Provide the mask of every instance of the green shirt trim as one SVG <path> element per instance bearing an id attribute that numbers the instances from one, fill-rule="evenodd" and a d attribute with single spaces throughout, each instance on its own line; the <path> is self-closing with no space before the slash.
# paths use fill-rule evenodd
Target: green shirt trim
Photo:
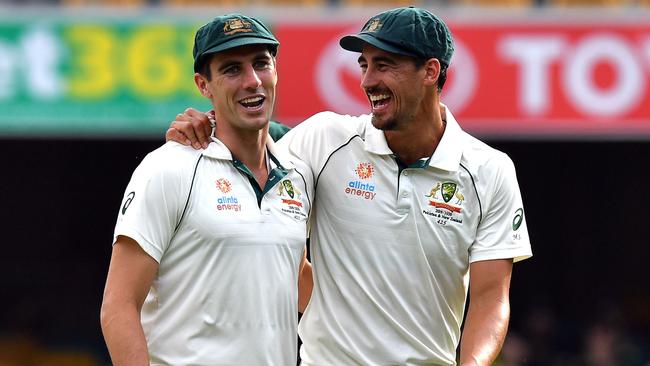
<path id="1" fill-rule="evenodd" d="M 269 135 L 272 137 L 273 141 L 277 141 L 289 131 L 291 130 L 291 128 L 278 122 L 272 121 L 270 121 L 269 126 Z"/>
<path id="2" fill-rule="evenodd" d="M 429 164 L 431 159 L 431 156 L 426 159 L 420 159 L 408 165 L 401 161 L 398 156 L 394 155 L 393 156 L 399 168 L 398 173 L 399 175 L 405 169 L 422 169 L 426 168 Z"/>
<path id="3" fill-rule="evenodd" d="M 258 207 L 261 207 L 261 201 L 264 195 L 279 181 L 288 174 L 288 170 L 283 167 L 277 159 L 267 150 L 268 153 L 271 160 L 276 166 L 269 173 L 264 189 L 261 189 L 254 175 L 248 167 L 234 156 L 232 162 L 234 167 L 247 176 L 249 182 L 255 193 L 258 205 Z"/>

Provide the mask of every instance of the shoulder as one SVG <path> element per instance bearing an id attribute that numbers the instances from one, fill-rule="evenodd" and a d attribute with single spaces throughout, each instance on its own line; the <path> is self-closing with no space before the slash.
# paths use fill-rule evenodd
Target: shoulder
<path id="1" fill-rule="evenodd" d="M 490 146 L 484 142 L 468 134 L 467 135 L 466 144 L 463 150 L 463 156 L 460 163 L 483 185 L 488 186 L 493 184 L 497 185 L 505 179 L 516 179 L 515 166 L 511 158 L 505 153 Z"/>
<path id="2" fill-rule="evenodd" d="M 315 114 L 296 127 L 302 129 L 302 133 L 323 136 L 349 136 L 361 133 L 364 129 L 367 121 L 369 121 L 370 117 L 369 115 L 354 116 L 338 114 L 338 113 L 328 111 Z"/>
<path id="3" fill-rule="evenodd" d="M 143 160 L 138 168 L 143 173 L 152 176 L 161 176 L 165 177 L 182 175 L 183 173 L 192 171 L 196 163 L 202 154 L 202 150 L 196 150 L 191 147 L 180 144 L 172 141 L 170 141 L 149 153 Z"/>
<path id="4" fill-rule="evenodd" d="M 466 133 L 466 142 L 461 163 L 469 169 L 478 173 L 487 174 L 494 174 L 504 169 L 514 168 L 514 164 L 507 154 L 490 146 L 486 143 Z"/>
<path id="5" fill-rule="evenodd" d="M 311 170 L 309 167 L 304 161 L 293 156 L 289 155 L 288 157 L 287 155 L 287 160 L 291 162 L 296 171 L 297 172 L 301 175 L 309 176 L 312 177 Z"/>
<path id="6" fill-rule="evenodd" d="M 366 115 L 356 116 L 344 115 L 328 111 L 315 114 L 291 130 L 280 142 L 287 143 L 290 139 L 292 144 L 299 143 L 312 146 L 317 145 L 326 150 L 330 147 L 335 147 L 346 142 L 356 135 L 363 136 L 367 124 L 370 120 L 370 116 Z"/>
<path id="7" fill-rule="evenodd" d="M 370 116 L 355 116 L 343 115 L 332 112 L 322 112 L 314 115 L 291 130 L 278 143 L 279 146 L 290 154 L 303 160 L 310 168 L 314 172 L 319 171 L 327 161 L 328 157 L 335 151 L 346 144 L 357 136 L 362 136 L 365 129 L 366 122 L 370 120 Z"/>
<path id="8" fill-rule="evenodd" d="M 515 166 L 512 160 L 506 153 L 502 152 L 475 138 L 470 136 L 461 160 L 461 165 L 470 173 L 479 192 L 484 197 L 492 197 L 495 195 L 500 196 L 504 194 L 508 195 L 519 190 L 516 174 Z"/>
<path id="9" fill-rule="evenodd" d="M 146 158 L 147 159 L 157 162 L 166 163 L 181 163 L 195 159 L 202 154 L 202 150 L 197 150 L 189 146 L 186 146 L 173 141 L 168 141 L 163 145 L 149 153 Z"/>

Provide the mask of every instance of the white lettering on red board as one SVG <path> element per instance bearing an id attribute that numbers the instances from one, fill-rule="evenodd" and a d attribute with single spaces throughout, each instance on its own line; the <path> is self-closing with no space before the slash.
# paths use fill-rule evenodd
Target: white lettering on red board
<path id="1" fill-rule="evenodd" d="M 614 116 L 626 113 L 638 106 L 645 96 L 650 53 L 647 39 L 638 46 L 622 37 L 609 33 L 592 33 L 571 44 L 565 37 L 554 34 L 529 36 L 511 34 L 503 37 L 498 46 L 501 55 L 508 61 L 517 64 L 519 68 L 518 83 L 519 106 L 524 114 L 539 115 L 551 110 L 550 67 L 559 65 L 561 71 L 560 85 L 570 104 L 577 110 L 587 115 L 598 117 Z M 615 80 L 605 87 L 597 85 L 594 75 L 596 67 L 604 63 L 612 68 Z M 646 53 L 636 50 L 646 48 Z"/>

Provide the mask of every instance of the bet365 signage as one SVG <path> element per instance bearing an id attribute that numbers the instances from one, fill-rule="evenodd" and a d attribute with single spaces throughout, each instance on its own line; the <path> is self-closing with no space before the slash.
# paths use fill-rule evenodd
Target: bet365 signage
<path id="1" fill-rule="evenodd" d="M 0 127 L 0 134 L 49 133 L 59 134 L 136 133 L 158 131 L 187 106 L 206 107 L 193 82 L 192 47 L 194 31 L 201 23 L 153 22 L 142 19 L 127 21 L 76 17 L 73 21 L 62 18 L 51 20 L 25 21 L 4 18 L 0 23 Z"/>

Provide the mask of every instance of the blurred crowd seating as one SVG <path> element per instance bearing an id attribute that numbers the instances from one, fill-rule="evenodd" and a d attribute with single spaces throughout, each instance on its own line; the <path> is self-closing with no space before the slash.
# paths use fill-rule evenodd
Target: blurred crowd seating
<path id="1" fill-rule="evenodd" d="M 585 323 L 573 320 L 559 318 L 557 313 L 547 304 L 541 303 L 518 311 L 511 321 L 509 332 L 501 353 L 493 366 L 650 366 L 650 335 L 645 332 L 645 327 L 629 323 L 621 309 L 615 306 L 604 306 L 591 321 Z M 104 344 L 90 347 L 79 344 L 75 347 L 64 347 L 38 342 L 34 336 L 19 335 L 9 336 L 0 336 L 0 366 L 109 366 L 110 361 L 106 352 L 99 352 Z"/>
<path id="2" fill-rule="evenodd" d="M 73 7 L 92 6 L 121 6 L 130 7 L 153 6 L 168 6 L 172 7 L 189 6 L 261 6 L 352 6 L 379 6 L 383 7 L 413 5 L 426 7 L 437 6 L 474 6 L 497 7 L 537 7 L 541 6 L 560 7 L 619 7 L 650 6 L 650 0 L 415 0 L 411 1 L 405 0 L 217 0 L 88 0 L 0 0 L 0 4 L 23 5 L 61 5 Z"/>
<path id="3" fill-rule="evenodd" d="M 0 337 L 0 366 L 104 366 L 105 364 L 99 361 L 97 357 L 88 351 L 81 349 L 70 349 L 53 347 L 47 347 L 39 344 L 30 337 L 21 336 L 7 337 Z"/>

